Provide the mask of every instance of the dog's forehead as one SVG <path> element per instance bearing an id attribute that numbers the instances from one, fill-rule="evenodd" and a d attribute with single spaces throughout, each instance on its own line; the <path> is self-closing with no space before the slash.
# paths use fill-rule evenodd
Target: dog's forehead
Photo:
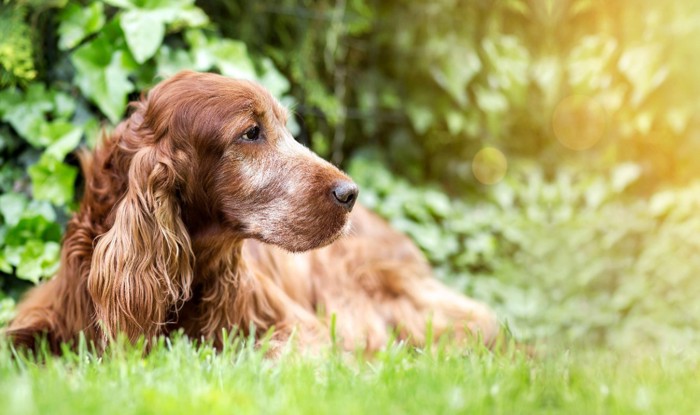
<path id="1" fill-rule="evenodd" d="M 232 94 L 242 98 L 241 107 L 242 110 L 250 112 L 250 115 L 256 117 L 273 117 L 285 123 L 288 116 L 288 111 L 285 107 L 281 105 L 277 99 L 273 97 L 271 93 L 261 85 L 250 81 L 238 81 L 238 91 L 232 91 Z"/>

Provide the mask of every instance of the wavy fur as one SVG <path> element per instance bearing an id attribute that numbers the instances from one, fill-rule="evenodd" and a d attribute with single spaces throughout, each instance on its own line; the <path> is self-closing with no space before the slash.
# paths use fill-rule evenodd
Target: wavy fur
<path id="1" fill-rule="evenodd" d="M 131 104 L 133 111 L 95 151 L 80 153 L 86 186 L 80 210 L 69 222 L 63 246 L 60 269 L 54 278 L 27 293 L 6 333 L 18 346 L 33 347 L 38 336 L 45 336 L 56 350 L 61 342 L 74 343 L 80 332 L 102 348 L 122 332 L 133 342 L 143 335 L 147 340 L 180 328 L 190 336 L 221 343 L 223 330 L 238 330 L 259 336 L 272 328 L 281 345 L 295 332 L 299 344 L 310 349 L 330 342 L 329 323 L 335 315 L 337 335 L 348 350 L 360 346 L 372 351 L 384 346 L 393 334 L 419 345 L 426 341 L 426 327 L 431 323 L 434 334 L 464 339 L 478 333 L 489 343 L 499 330 L 492 312 L 486 306 L 453 292 L 433 278 L 425 260 L 413 243 L 360 205 L 350 214 L 352 203 L 337 197 L 338 189 L 352 189 L 354 185 L 347 176 L 294 141 L 285 128 L 287 113 L 260 85 L 211 74 L 183 72 L 157 85 L 143 100 Z M 251 128 L 257 128 L 260 134 L 251 139 Z"/>

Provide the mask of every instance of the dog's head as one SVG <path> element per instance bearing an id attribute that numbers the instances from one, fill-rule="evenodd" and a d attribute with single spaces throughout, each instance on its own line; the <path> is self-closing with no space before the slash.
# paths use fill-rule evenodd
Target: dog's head
<path id="1" fill-rule="evenodd" d="M 280 246 L 291 251 L 303 251 L 329 244 L 344 232 L 358 192 L 357 187 L 345 174 L 295 141 L 286 127 L 288 112 L 264 88 L 253 82 L 230 79 L 216 74 L 183 72 L 155 86 L 143 104 L 141 125 L 170 152 L 174 169 L 180 182 L 181 196 L 188 199 L 187 208 L 198 212 L 181 212 L 199 215 L 193 221 L 215 219 L 244 238 L 250 237 Z"/>
<path id="2" fill-rule="evenodd" d="M 187 298 L 193 279 L 195 260 L 191 239 L 201 233 L 225 231 L 227 240 L 254 238 L 294 251 L 303 251 L 329 244 L 343 233 L 358 192 L 356 185 L 344 174 L 296 142 L 285 128 L 287 113 L 265 89 L 254 83 L 229 79 L 219 75 L 183 72 L 157 85 L 142 101 L 131 104 L 135 111 L 117 127 L 103 157 L 104 173 L 125 186 L 125 194 L 112 210 L 112 227 L 99 237 L 93 252 L 88 287 L 107 338 L 123 330 L 132 340 L 143 334 L 156 334 L 158 324 L 166 319 L 169 311 Z M 98 189 L 102 183 L 93 180 L 89 185 Z"/>

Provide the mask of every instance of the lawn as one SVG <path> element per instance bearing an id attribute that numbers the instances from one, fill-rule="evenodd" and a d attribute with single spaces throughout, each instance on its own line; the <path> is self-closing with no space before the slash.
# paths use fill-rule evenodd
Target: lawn
<path id="1" fill-rule="evenodd" d="M 145 358 L 136 348 L 119 346 L 98 357 L 86 351 L 41 359 L 42 363 L 14 357 L 6 343 L 0 344 L 0 414 L 87 413 L 150 414 L 181 413 L 220 414 L 261 413 L 307 414 L 328 413 L 398 414 L 411 413 L 500 413 L 507 414 L 548 413 L 574 414 L 623 413 L 686 414 L 697 413 L 700 388 L 698 380 L 699 360 L 695 355 L 652 355 L 634 352 L 623 353 L 606 350 L 577 351 L 564 349 L 526 354 L 518 347 L 505 347 L 499 353 L 486 350 L 457 351 L 439 347 L 422 351 L 396 345 L 370 358 L 327 350 L 317 356 L 303 356 L 293 350 L 274 360 L 264 358 L 264 353 L 235 340 L 221 352 L 180 339 L 162 340 Z"/>

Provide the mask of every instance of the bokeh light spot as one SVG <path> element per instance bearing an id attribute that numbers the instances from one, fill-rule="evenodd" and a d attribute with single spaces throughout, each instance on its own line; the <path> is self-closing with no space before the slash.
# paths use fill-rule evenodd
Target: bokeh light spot
<path id="1" fill-rule="evenodd" d="M 472 169 L 473 173 L 477 180 L 483 184 L 491 185 L 499 182 L 505 175 L 507 171 L 507 160 L 504 154 L 496 148 L 492 147 L 485 147 L 478 152 L 473 158 Z"/>
<path id="2" fill-rule="evenodd" d="M 607 128 L 607 117 L 604 108 L 594 99 L 586 96 L 578 95 L 573 95 L 562 100 L 555 109 L 552 118 L 552 124 L 554 135 L 561 144 L 570 149 L 580 151 L 588 149 L 594 146 L 597 142 L 601 140 L 605 133 Z"/>

